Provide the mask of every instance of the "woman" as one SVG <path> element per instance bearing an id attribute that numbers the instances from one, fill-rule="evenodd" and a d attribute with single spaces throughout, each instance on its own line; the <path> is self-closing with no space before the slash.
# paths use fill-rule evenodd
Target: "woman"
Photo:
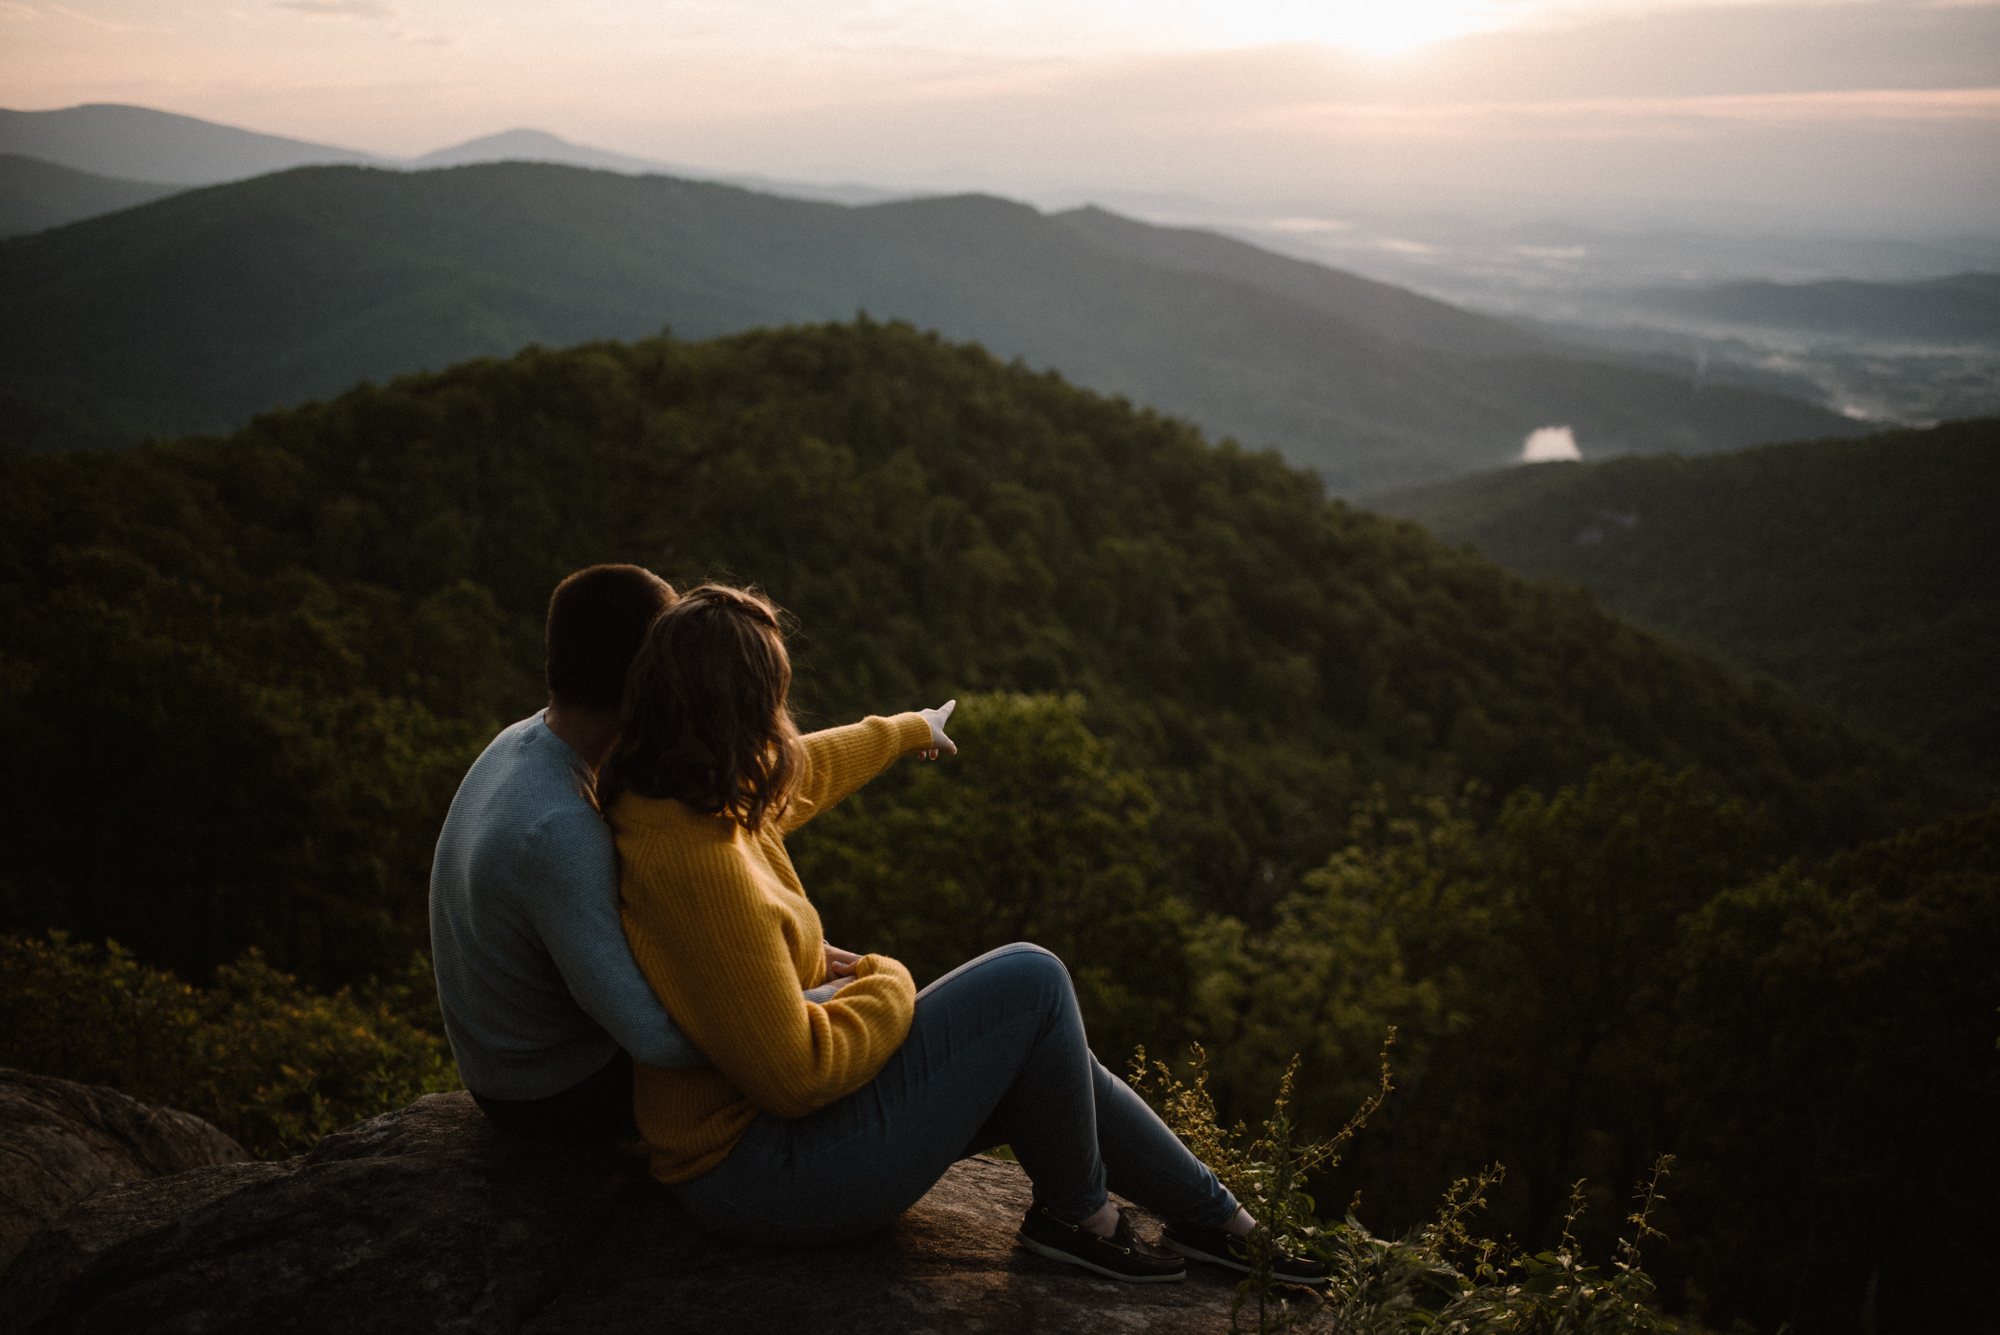
<path id="1" fill-rule="evenodd" d="M 1035 1202 L 1018 1235 L 1031 1250 L 1112 1278 L 1145 1283 L 1181 1279 L 1188 1255 L 1244 1269 L 1236 1251 L 1255 1222 L 1130 1089 L 1091 1056 L 1065 967 L 1040 947 L 1016 943 L 969 962 L 918 993 L 902 963 L 830 947 L 786 853 L 783 837 L 905 755 L 956 752 L 943 727 L 952 705 L 800 736 L 788 711 L 790 668 L 775 608 L 753 592 L 712 585 L 694 590 L 655 621 L 629 675 L 619 739 L 600 774 L 598 796 L 618 842 L 623 925 L 640 968 L 692 1041 L 715 1063 L 712 1071 L 637 1068 L 634 1107 L 658 1176 L 702 1227 L 742 1241 L 804 1246 L 839 1241 L 881 1227 L 922 1196 L 958 1157 L 1008 1142 L 1033 1183 Z M 1140 1240 L 1106 1196 L 1108 1187 L 1170 1220 L 1164 1250 Z M 1286 1257 L 1289 1277 L 1317 1281 L 1324 1269 Z"/>

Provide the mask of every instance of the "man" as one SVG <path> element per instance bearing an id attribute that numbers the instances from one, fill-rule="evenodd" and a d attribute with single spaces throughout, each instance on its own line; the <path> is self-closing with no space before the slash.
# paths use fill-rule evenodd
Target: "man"
<path id="1" fill-rule="evenodd" d="M 597 565 L 563 579 L 551 597 L 545 635 L 548 709 L 501 732 L 474 763 L 453 800 L 437 846 L 429 895 L 432 948 L 445 1028 L 462 1078 L 487 1116 L 509 1131 L 562 1143 L 600 1143 L 637 1135 L 631 1108 L 632 1061 L 673 1069 L 708 1066 L 658 1001 L 633 960 L 619 919 L 617 858 L 612 836 L 589 796 L 592 779 L 616 737 L 625 673 L 651 622 L 677 600 L 671 585 L 636 565 Z"/>

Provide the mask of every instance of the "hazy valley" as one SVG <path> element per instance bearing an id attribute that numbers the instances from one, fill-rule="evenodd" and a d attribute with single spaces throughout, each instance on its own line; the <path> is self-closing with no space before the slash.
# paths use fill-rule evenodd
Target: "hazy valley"
<path id="1" fill-rule="evenodd" d="M 2000 410 L 2000 321 L 1988 279 L 1813 283 L 1820 272 L 1922 273 L 1924 266 L 2000 264 L 2000 250 L 1980 243 L 1746 240 L 1446 218 L 1246 219 L 1206 200 L 1132 197 L 1139 215 L 1201 223 L 1163 228 L 1093 207 L 1045 214 L 1123 261 L 1078 283 L 1077 260 L 1015 217 L 1017 273 L 950 248 L 985 245 L 973 229 L 939 221 L 915 273 L 894 251 L 911 243 L 853 218 L 844 226 L 793 216 L 785 253 L 714 257 L 683 228 L 655 274 L 620 273 L 613 286 L 641 287 L 593 317 L 548 318 L 548 300 L 477 297 L 484 332 L 405 340 L 401 362 L 322 346 L 278 352 L 291 373 L 254 391 L 213 381 L 259 379 L 253 368 L 201 368 L 173 396 L 132 402 L 127 383 L 107 387 L 121 403 L 77 418 L 61 383 L 11 384 L 29 441 L 128 439 L 150 431 L 214 427 L 272 403 L 332 392 L 350 379 L 511 349 L 509 342 L 631 335 L 666 325 L 697 335 L 778 319 L 842 318 L 858 308 L 911 319 L 1188 416 L 1212 433 L 1281 448 L 1349 494 L 1503 462 L 1535 426 L 1570 425 L 1587 458 L 1658 449 L 1700 450 L 1852 429 L 1751 398 L 1699 403 L 1703 391 L 1745 389 L 1818 404 L 1859 422 L 1925 422 Z M 182 185 L 222 183 L 307 164 L 346 163 L 410 171 L 521 158 L 626 174 L 703 172 L 569 143 L 537 131 L 507 131 L 401 161 L 124 106 L 0 114 L 0 151 L 48 161 L 0 158 L 0 231 L 30 231 L 128 206 Z M 1352 333 L 1271 305 L 1273 298 L 1414 349 L 1372 349 L 1371 382 L 1393 363 L 1403 396 L 1373 403 L 1325 365 L 1357 356 Z M 706 179 L 792 200 L 872 205 L 894 197 L 882 189 L 706 173 Z M 778 307 L 738 289 L 757 283 L 729 266 L 784 267 L 805 257 L 814 265 Z M 1162 285 L 1160 270 L 1226 280 L 1261 293 L 1261 305 L 1220 290 L 1149 298 L 1134 289 Z M 596 218 L 541 234 L 548 248 L 589 249 Z M 1562 365 L 1438 365 L 1436 351 L 1477 359 L 1554 355 Z M 702 270 L 699 294 L 676 288 L 675 264 Z M 1579 361 L 1655 373 L 1657 379 L 1609 376 Z M 1092 287 L 1124 293 L 1081 310 Z M 616 248 L 643 249 L 645 224 Z M 350 207 L 335 228 L 366 227 Z M 1248 342 L 1226 326 L 1233 319 L 1256 330 Z M 1759 271 L 1784 282 L 1741 282 Z M 548 295 L 574 308 L 575 292 Z"/>

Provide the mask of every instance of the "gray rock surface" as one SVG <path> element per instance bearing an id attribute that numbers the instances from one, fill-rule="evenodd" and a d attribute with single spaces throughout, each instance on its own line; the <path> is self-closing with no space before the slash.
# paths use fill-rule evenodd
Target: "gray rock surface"
<path id="1" fill-rule="evenodd" d="M 75 1204 L 107 1186 L 162 1177 L 196 1168 L 242 1162 L 249 1157 L 237 1143 L 207 1122 L 189 1114 L 146 1104 L 116 1091 L 0 1067 L 0 1269 L 4 1267 L 33 1233 L 57 1220 Z"/>
<path id="2" fill-rule="evenodd" d="M 502 1135 L 461 1094 L 435 1095 L 327 1138 L 311 1154 L 279 1164 L 234 1164 L 102 1188 L 32 1239 L 0 1279 L 0 1328 L 12 1332 L 488 1332 L 717 1331 L 792 1335 L 813 1327 L 888 1335 L 959 1332 L 1219 1332 L 1227 1329 L 1233 1276 L 1198 1270 L 1181 1284 L 1131 1286 L 1098 1279 L 1027 1253 L 1012 1240 L 1030 1193 L 1017 1165 L 985 1159 L 964 1160 L 890 1229 L 850 1245 L 808 1252 L 741 1247 L 704 1237 L 631 1155 L 541 1146 Z"/>

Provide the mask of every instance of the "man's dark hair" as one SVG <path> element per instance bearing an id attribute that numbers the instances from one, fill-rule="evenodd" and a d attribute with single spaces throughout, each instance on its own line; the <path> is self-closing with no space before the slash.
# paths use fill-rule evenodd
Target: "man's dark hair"
<path id="1" fill-rule="evenodd" d="M 640 566 L 604 563 L 578 571 L 565 578 L 551 595 L 545 634 L 545 678 L 552 705 L 576 708 L 614 709 L 620 707 L 627 671 L 653 621 L 677 601 L 673 586 Z"/>

